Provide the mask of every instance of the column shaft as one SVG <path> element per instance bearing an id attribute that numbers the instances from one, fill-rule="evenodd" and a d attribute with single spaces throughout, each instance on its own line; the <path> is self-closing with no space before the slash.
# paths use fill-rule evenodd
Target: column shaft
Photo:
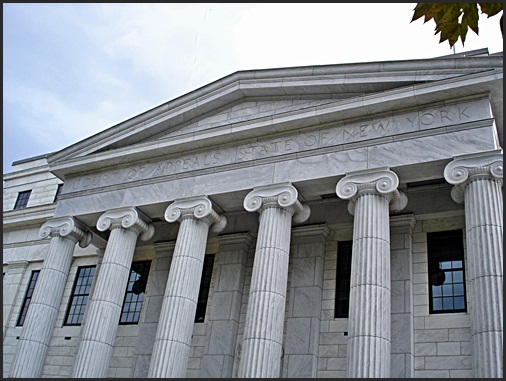
<path id="1" fill-rule="evenodd" d="M 117 328 L 121 313 L 122 305 L 138 233 L 127 229 L 113 228 L 104 255 L 100 270 L 97 276 L 94 293 L 89 301 L 87 320 L 83 328 L 72 376 L 76 378 L 106 378 L 110 360 L 112 355 Z"/>
<path id="2" fill-rule="evenodd" d="M 49 251 L 38 278 L 24 324 L 17 351 L 12 368 L 11 377 L 18 378 L 36 378 L 41 377 L 45 358 L 53 330 L 71 263 L 76 241 L 61 237 L 52 237 L 49 247 Z"/>
<path id="3" fill-rule="evenodd" d="M 42 374 L 45 359 L 50 342 L 71 264 L 76 243 L 85 248 L 91 241 L 91 234 L 86 227 L 72 217 L 59 217 L 47 221 L 41 228 L 39 234 L 41 238 L 51 237 L 48 252 L 39 275 L 25 320 L 16 355 L 12 366 L 11 377 L 16 378 L 39 378 Z"/>
<path id="4" fill-rule="evenodd" d="M 470 305 L 472 320 L 474 374 L 475 378 L 503 378 L 503 372 L 503 221 L 503 198 L 501 186 L 503 179 L 503 157 L 502 150 L 491 151 L 458 156 L 446 166 L 444 171 L 445 179 L 454 186 L 452 190 L 452 198 L 457 202 L 465 202 L 467 257 L 468 273 L 470 284 Z"/>
<path id="5" fill-rule="evenodd" d="M 205 222 L 194 219 L 182 219 L 177 239 L 163 301 L 148 377 L 155 378 L 179 378 L 185 376 L 188 361 L 199 290 L 209 226 Z"/>
<path id="6" fill-rule="evenodd" d="M 189 354 L 203 264 L 209 228 L 216 233 L 220 231 L 226 226 L 226 218 L 217 214 L 212 207 L 211 201 L 205 196 L 177 200 L 166 209 L 165 218 L 168 222 L 180 221 L 180 225 L 165 291 L 148 374 L 149 378 L 185 378 Z"/>
<path id="7" fill-rule="evenodd" d="M 407 204 L 407 196 L 398 190 L 399 180 L 395 173 L 386 168 L 381 169 L 362 171 L 349 174 L 338 182 L 336 192 L 339 197 L 350 200 L 348 209 L 355 216 L 354 222 L 350 290 L 349 325 L 349 337 L 347 345 L 347 355 L 348 377 L 358 378 L 381 377 L 391 377 L 391 311 L 390 238 L 389 211 L 401 211 Z"/>
<path id="8" fill-rule="evenodd" d="M 502 194 L 500 186 L 497 182 L 490 180 L 476 180 L 467 185 L 465 194 L 466 228 L 469 278 L 472 298 L 473 344 L 474 348 L 475 378 L 502 378 L 503 360 L 502 340 L 503 336 L 503 259 Z"/>
<path id="9" fill-rule="evenodd" d="M 390 260 L 389 225 L 389 201 L 381 195 L 367 195 L 358 198 L 355 207 L 354 233 L 353 241 L 350 289 L 349 327 L 350 335 L 348 342 L 348 376 L 355 378 L 389 377 L 390 365 Z"/>
<path id="10" fill-rule="evenodd" d="M 248 303 L 245 328 L 241 350 L 238 377 L 259 378 L 280 378 L 284 321 L 292 218 L 296 222 L 304 222 L 310 217 L 310 207 L 299 202 L 297 189 L 290 183 L 257 187 L 245 197 L 244 204 L 245 209 L 250 212 L 258 211 L 260 213 L 258 234 L 251 282 Z"/>
<path id="11" fill-rule="evenodd" d="M 265 209 L 261 215 L 251 283 L 248 304 L 244 338 L 241 351 L 241 360 L 238 377 L 261 378 L 273 377 L 277 378 L 280 374 L 280 363 L 282 352 L 282 345 L 289 256 L 291 223 L 292 215 L 284 209 L 272 207 Z"/>

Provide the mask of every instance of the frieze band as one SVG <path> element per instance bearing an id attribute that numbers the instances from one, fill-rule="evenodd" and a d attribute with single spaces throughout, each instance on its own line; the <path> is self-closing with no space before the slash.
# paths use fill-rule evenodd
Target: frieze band
<path id="1" fill-rule="evenodd" d="M 296 134 L 274 139 L 261 140 L 237 146 L 193 154 L 105 172 L 87 177 L 66 180 L 66 188 L 68 193 L 146 179 L 166 176 L 174 174 L 271 157 L 317 149 L 372 139 L 445 126 L 455 123 L 459 123 L 485 119 L 491 116 L 478 114 L 480 103 L 488 101 L 483 99 L 443 107 L 422 110 L 359 122 L 331 126 L 308 132 L 300 131 Z"/>

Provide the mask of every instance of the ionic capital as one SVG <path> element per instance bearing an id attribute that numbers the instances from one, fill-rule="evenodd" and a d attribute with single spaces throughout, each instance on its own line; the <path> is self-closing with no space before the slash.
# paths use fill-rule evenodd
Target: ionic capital
<path id="1" fill-rule="evenodd" d="M 307 220 L 310 215 L 310 209 L 308 205 L 301 203 L 298 199 L 298 190 L 290 183 L 279 184 L 257 187 L 246 196 L 243 204 L 245 209 L 249 212 L 253 212 L 257 211 L 261 214 L 266 208 L 272 208 L 272 207 L 285 209 L 292 214 L 294 222 L 301 223 Z"/>
<path id="2" fill-rule="evenodd" d="M 39 237 L 43 239 L 49 237 L 61 237 L 69 239 L 79 244 L 79 246 L 83 248 L 89 245 L 92 239 L 92 234 L 86 226 L 73 217 L 69 216 L 67 217 L 59 217 L 49 220 L 41 226 L 39 233 Z"/>
<path id="3" fill-rule="evenodd" d="M 101 215 L 97 222 L 97 229 L 100 231 L 104 231 L 110 229 L 123 228 L 135 232 L 141 240 L 145 241 L 151 238 L 154 233 L 154 226 L 150 223 L 150 219 L 141 212 L 136 207 L 124 207 L 126 208 L 121 208 L 110 210 Z"/>
<path id="4" fill-rule="evenodd" d="M 407 196 L 402 192 L 398 190 L 399 180 L 397 175 L 387 167 L 383 169 L 362 171 L 348 174 L 337 183 L 336 190 L 336 194 L 342 199 L 349 200 L 348 209 L 351 214 L 354 214 L 354 208 L 356 200 L 363 195 L 371 194 L 381 196 L 388 199 L 390 211 L 396 212 L 404 209 L 407 204 Z"/>
<path id="5" fill-rule="evenodd" d="M 503 179 L 503 157 L 502 150 L 491 151 L 475 154 L 456 156 L 454 160 L 447 165 L 444 170 L 444 176 L 447 182 L 454 185 L 451 193 L 453 200 L 459 203 L 464 202 L 464 191 L 467 185 L 472 182 L 478 180 L 488 180 L 495 181 L 502 185 Z"/>
<path id="6" fill-rule="evenodd" d="M 181 222 L 184 219 L 191 218 L 201 220 L 210 226 L 211 231 L 218 233 L 223 230 L 227 222 L 225 215 L 219 215 L 213 208 L 212 203 L 207 196 L 196 196 L 198 197 L 193 197 L 176 200 L 166 209 L 164 217 L 170 223 L 177 221 Z"/>

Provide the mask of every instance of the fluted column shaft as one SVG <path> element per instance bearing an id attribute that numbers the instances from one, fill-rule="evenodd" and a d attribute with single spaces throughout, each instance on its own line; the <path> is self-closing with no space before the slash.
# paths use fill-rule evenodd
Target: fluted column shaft
<path id="1" fill-rule="evenodd" d="M 91 234 L 86 227 L 71 217 L 62 217 L 50 220 L 42 226 L 39 234 L 41 238 L 51 237 L 47 256 L 43 263 L 25 320 L 16 355 L 12 366 L 11 377 L 16 378 L 37 378 L 41 377 L 45 359 L 52 335 L 54 326 L 60 305 L 71 264 L 75 246 L 78 242 L 83 248 L 91 242 Z"/>
<path id="2" fill-rule="evenodd" d="M 501 188 L 503 175 L 502 152 L 493 152 L 479 155 L 467 155 L 458 157 L 445 168 L 445 178 L 453 185 L 452 196 L 456 202 L 464 202 L 465 208 L 468 273 L 470 287 L 474 364 L 475 378 L 503 378 L 503 372 L 503 197 Z"/>
<path id="3" fill-rule="evenodd" d="M 219 216 L 212 208 L 210 200 L 206 197 L 177 200 L 169 206 L 165 214 L 165 219 L 169 222 L 181 221 L 165 291 L 155 340 L 148 374 L 149 378 L 181 378 L 185 377 L 191 344 L 191 339 L 195 316 L 209 228 L 213 225 L 213 231 L 221 231 L 227 222 L 224 216 Z"/>
<path id="4" fill-rule="evenodd" d="M 105 251 L 100 269 L 97 275 L 94 291 L 89 301 L 86 324 L 83 325 L 81 337 L 72 373 L 73 378 L 106 378 L 113 351 L 115 339 L 132 260 L 138 236 L 145 240 L 150 238 L 154 232 L 154 228 L 146 222 L 147 218 L 134 208 L 124 208 L 107 212 L 98 219 L 97 228 L 102 231 L 112 229 Z"/>
<path id="5" fill-rule="evenodd" d="M 258 234 L 248 304 L 244 336 L 241 347 L 241 355 L 238 373 L 238 378 L 278 378 L 280 374 L 280 364 L 282 353 L 282 344 L 290 243 L 292 216 L 299 222 L 305 221 L 309 216 L 309 208 L 301 204 L 297 198 L 298 194 L 296 189 L 290 184 L 272 186 L 257 188 L 247 195 L 244 202 L 245 209 L 249 211 L 256 211 L 260 213 Z"/>
<path id="6" fill-rule="evenodd" d="M 395 199 L 394 205 L 400 210 L 406 205 L 406 199 L 397 191 L 398 179 L 394 172 L 387 170 L 363 172 L 348 175 L 338 183 L 336 190 L 339 197 L 351 200 L 349 209 L 354 215 L 354 222 L 350 290 L 349 325 L 349 337 L 347 345 L 348 377 L 355 378 L 367 378 L 390 377 L 391 351 L 391 304 L 390 281 L 390 244 L 389 211 L 390 202 Z"/>

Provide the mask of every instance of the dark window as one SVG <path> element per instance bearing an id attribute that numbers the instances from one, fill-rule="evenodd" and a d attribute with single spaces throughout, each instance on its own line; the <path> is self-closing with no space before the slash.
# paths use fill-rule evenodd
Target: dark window
<path id="1" fill-rule="evenodd" d="M 19 209 L 26 208 L 29 198 L 31 194 L 31 190 L 27 190 L 29 191 L 20 192 L 18 193 L 18 197 L 15 204 L 14 209 Z"/>
<path id="2" fill-rule="evenodd" d="M 427 234 L 428 256 L 429 298 L 429 313 L 466 312 L 466 299 L 463 238 L 462 230 L 448 231 Z"/>
<path id="3" fill-rule="evenodd" d="M 34 270 L 36 271 L 32 271 L 32 272 L 29 284 L 24 299 L 18 319 L 16 326 L 23 326 L 31 300 L 34 290 L 40 271 L 41 270 Z"/>
<path id="4" fill-rule="evenodd" d="M 334 318 L 347 318 L 349 310 L 350 284 L 352 249 L 352 241 L 343 241 L 338 243 L 336 278 L 335 314 L 334 312 Z"/>
<path id="5" fill-rule="evenodd" d="M 205 255 L 201 280 L 196 312 L 195 319 L 195 323 L 200 323 L 204 322 L 207 305 L 209 291 L 214 261 L 214 255 Z"/>
<path id="6" fill-rule="evenodd" d="M 140 261 L 136 262 L 133 262 L 131 268 L 122 310 L 120 318 L 120 324 L 137 324 L 139 320 L 141 310 L 143 302 L 150 268 L 151 261 Z"/>
<path id="7" fill-rule="evenodd" d="M 56 192 L 55 197 L 53 202 L 57 202 L 59 196 L 62 190 L 63 186 L 63 184 L 58 184 L 58 187 Z"/>
<path id="8" fill-rule="evenodd" d="M 81 325 L 90 290 L 96 267 L 94 266 L 87 266 L 85 267 L 79 267 L 73 287 L 65 320 L 64 325 Z"/>

